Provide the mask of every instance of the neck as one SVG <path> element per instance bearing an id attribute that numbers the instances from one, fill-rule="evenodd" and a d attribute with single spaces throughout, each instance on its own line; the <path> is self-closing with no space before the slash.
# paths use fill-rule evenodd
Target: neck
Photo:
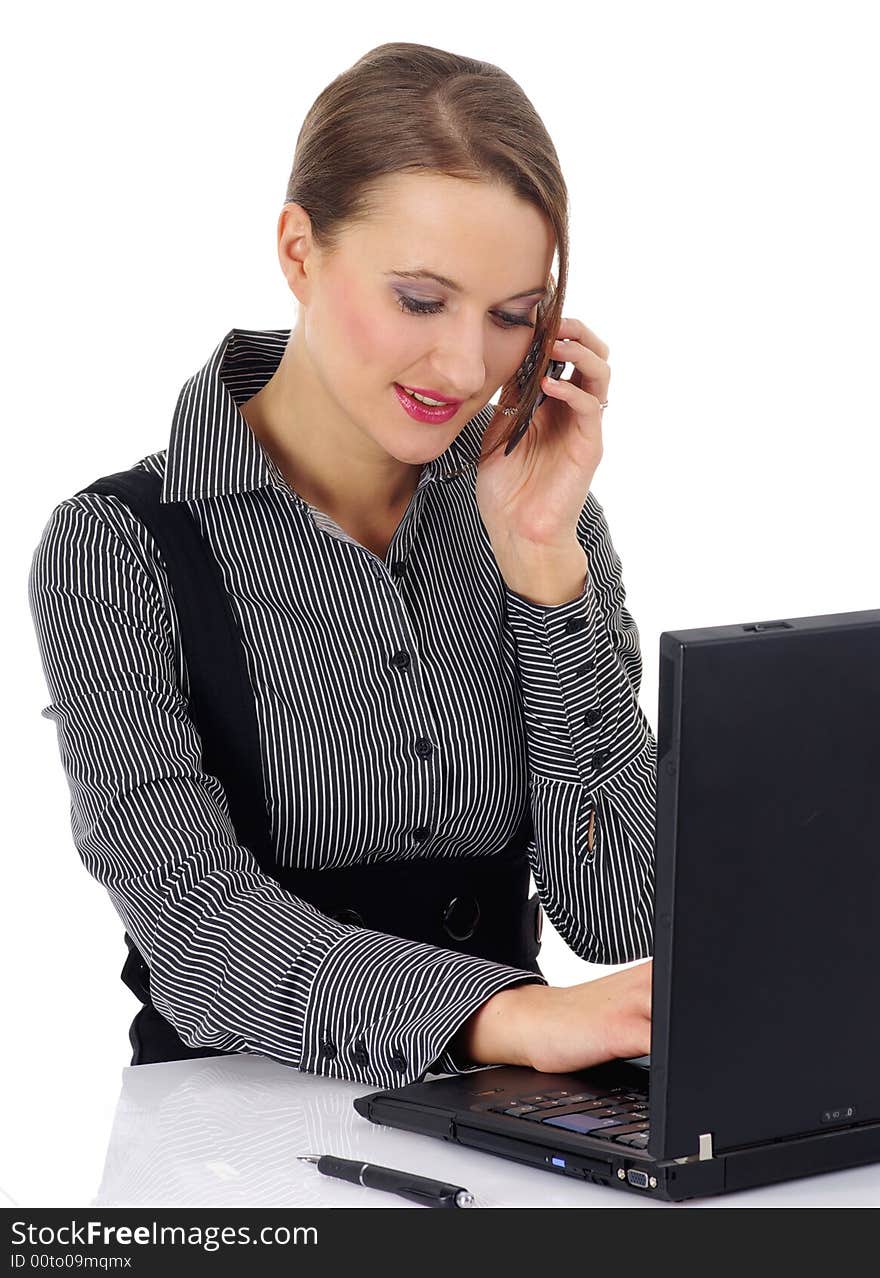
<path id="1" fill-rule="evenodd" d="M 250 428 L 290 485 L 308 502 L 334 517 L 339 511 L 358 521 L 398 512 L 407 505 L 418 483 L 422 467 L 403 463 L 383 451 L 374 441 L 358 429 L 329 396 L 316 374 L 302 340 L 301 328 L 292 330 L 277 370 L 257 394 L 239 408 Z"/>

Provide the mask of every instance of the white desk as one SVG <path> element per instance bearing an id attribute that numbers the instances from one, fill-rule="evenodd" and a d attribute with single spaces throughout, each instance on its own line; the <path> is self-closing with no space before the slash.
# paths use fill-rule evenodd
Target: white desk
<path id="1" fill-rule="evenodd" d="M 774 1186 L 677 1204 L 668 1204 L 568 1179 L 435 1139 L 372 1124 L 354 1111 L 352 1099 L 376 1088 L 303 1074 L 256 1056 L 244 1055 L 125 1068 L 99 1182 L 84 1200 L 64 1205 L 106 1207 L 343 1207 L 423 1210 L 398 1197 L 321 1176 L 313 1166 L 297 1161 L 297 1154 L 334 1154 L 403 1169 L 464 1185 L 477 1196 L 478 1206 L 683 1209 L 703 1207 L 876 1206 L 880 1201 L 880 1164 L 800 1179 Z M 63 1147 L 65 1130 L 55 1127 L 54 1142 Z M 69 1158 L 74 1151 L 59 1148 L 55 1155 Z"/>

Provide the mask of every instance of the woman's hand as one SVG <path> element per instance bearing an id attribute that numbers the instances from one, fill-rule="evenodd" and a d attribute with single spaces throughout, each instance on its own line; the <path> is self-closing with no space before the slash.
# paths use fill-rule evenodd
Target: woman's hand
<path id="1" fill-rule="evenodd" d="M 595 472 L 602 457 L 601 404 L 607 397 L 610 375 L 607 345 L 578 319 L 562 319 L 550 357 L 575 364 L 571 379 L 543 379 L 541 387 L 548 395 L 536 411 L 526 435 L 507 457 L 501 448 L 477 468 L 476 493 L 480 514 L 497 554 L 518 545 L 539 547 L 551 551 L 567 550 L 576 543 L 577 524 Z M 484 434 L 484 449 L 489 449 L 507 428 L 510 420 L 498 411 Z"/>
<path id="2" fill-rule="evenodd" d="M 523 1065 L 546 1073 L 574 1072 L 612 1059 L 636 1057 L 651 1053 L 651 998 L 653 961 L 649 961 L 568 988 L 528 984 L 506 989 L 491 997 L 463 1025 L 453 1043 L 477 1063 Z"/>

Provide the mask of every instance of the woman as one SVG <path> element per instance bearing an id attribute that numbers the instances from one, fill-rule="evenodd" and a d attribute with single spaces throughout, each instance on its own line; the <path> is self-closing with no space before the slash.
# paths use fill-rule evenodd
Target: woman
<path id="1" fill-rule="evenodd" d="M 655 741 L 638 703 L 640 644 L 601 507 L 589 489 L 602 454 L 601 417 L 610 378 L 607 346 L 578 319 L 561 315 L 568 261 L 566 189 L 552 142 L 523 90 L 496 66 L 405 42 L 374 48 L 322 91 L 304 120 L 278 228 L 279 262 L 300 310 L 293 330 L 231 330 L 181 391 L 167 449 L 140 460 L 131 472 L 157 477 L 166 509 L 187 512 L 216 560 L 241 639 L 259 735 L 258 758 L 273 865 L 261 865 L 231 821 L 229 795 L 205 761 L 178 624 L 182 604 L 152 533 L 120 497 L 87 488 L 55 507 L 33 558 L 29 593 L 64 764 L 71 788 L 74 842 L 89 872 L 106 887 L 148 975 L 147 1004 L 131 1028 L 135 1062 L 247 1050 L 303 1070 L 387 1086 L 498 1062 L 561 1071 L 650 1051 L 650 962 L 572 988 L 549 987 L 520 931 L 523 875 L 531 867 L 542 906 L 571 948 L 586 960 L 621 964 L 651 954 Z M 359 885 L 341 911 L 323 889 L 334 882 Z M 541 380 L 552 358 L 573 364 L 571 378 Z M 531 349 L 535 371 L 515 377 Z"/>

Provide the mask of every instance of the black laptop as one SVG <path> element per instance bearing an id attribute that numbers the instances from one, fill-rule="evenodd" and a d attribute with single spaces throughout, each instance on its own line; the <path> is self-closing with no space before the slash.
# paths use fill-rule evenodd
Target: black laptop
<path id="1" fill-rule="evenodd" d="M 355 1099 L 357 1113 L 377 1123 L 427 1134 L 552 1172 L 664 1200 L 710 1195 L 880 1161 L 880 609 L 665 633 L 660 638 L 652 1039 L 650 1056 L 558 1075 L 505 1065 L 380 1091 Z"/>

